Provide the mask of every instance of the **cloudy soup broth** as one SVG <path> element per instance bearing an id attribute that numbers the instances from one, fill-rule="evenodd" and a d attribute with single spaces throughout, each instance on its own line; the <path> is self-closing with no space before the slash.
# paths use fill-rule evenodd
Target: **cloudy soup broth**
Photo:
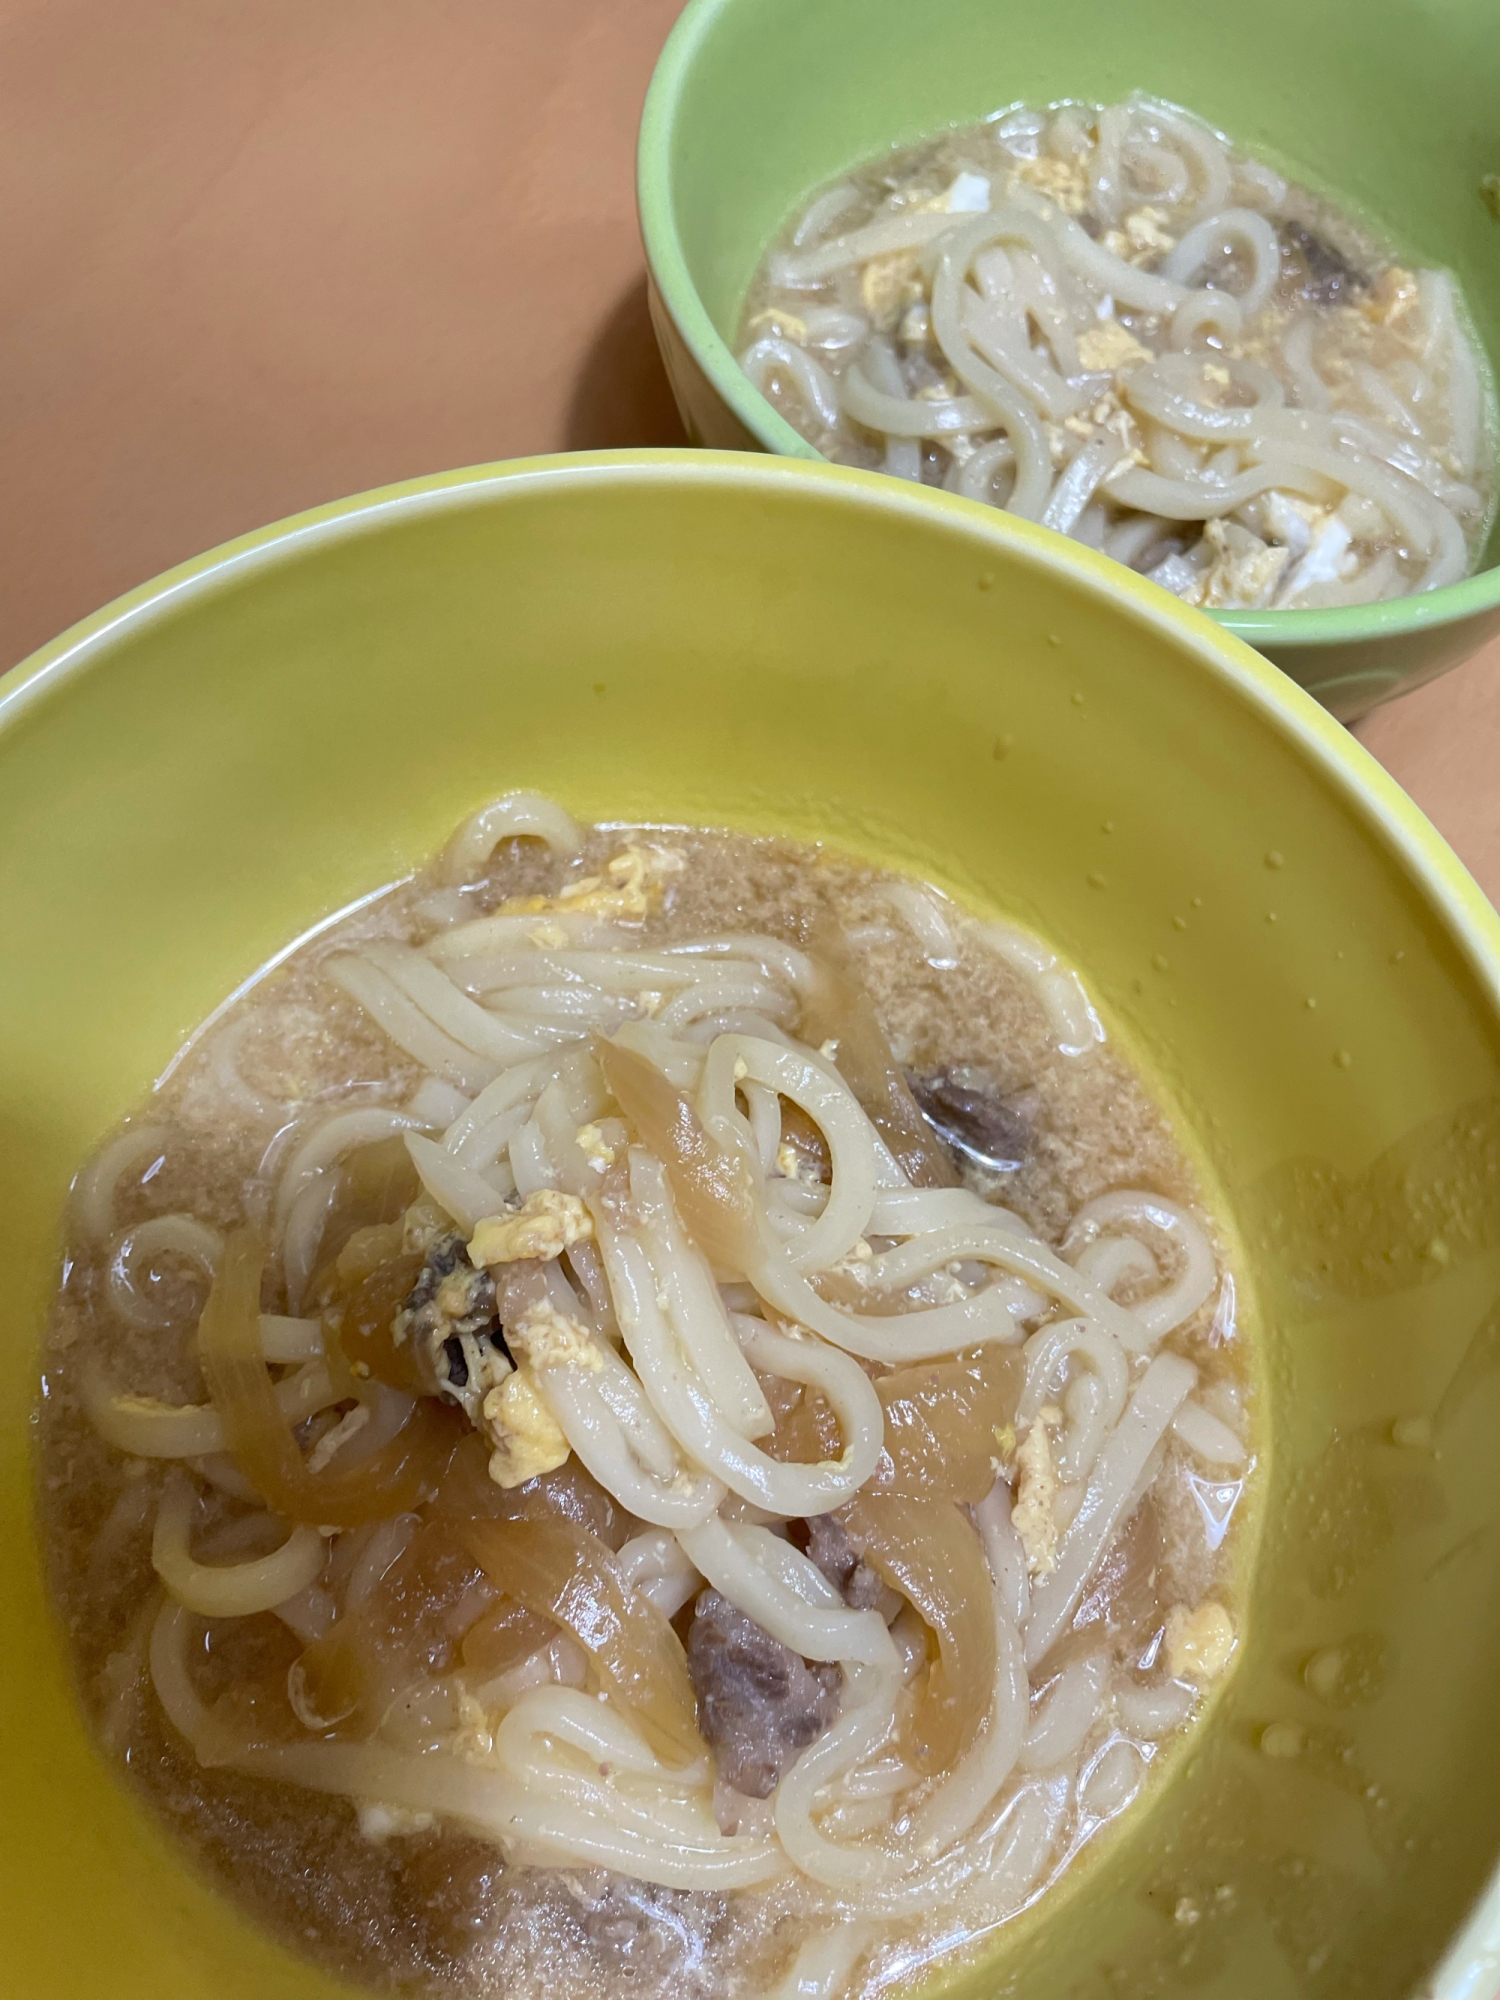
<path id="1" fill-rule="evenodd" d="M 76 1179 L 45 1357 L 38 1474 L 49 1571 L 86 1706 L 106 1750 L 208 1874 L 296 1950 L 377 1988 L 432 1995 L 864 1995 L 980 1939 L 1054 1885 L 1103 1826 L 1135 1811 L 1234 1663 L 1252 1527 L 1257 1408 L 1230 1247 L 1168 1118 L 1108 1037 L 1078 975 L 1034 936 L 978 920 L 935 890 L 823 848 L 707 830 L 578 826 L 549 801 L 513 794 L 468 820 L 434 864 L 303 943 L 214 1018 Z"/>
<path id="2" fill-rule="evenodd" d="M 1343 206 L 1277 173 L 1180 108 L 1138 96 L 1121 103 L 1018 107 L 864 164 L 806 202 L 768 252 L 747 296 L 737 350 L 748 378 L 821 454 L 1001 506 L 1099 548 L 1197 606 L 1312 609 L 1377 602 L 1459 581 L 1477 564 L 1494 514 L 1496 409 L 1492 376 L 1454 276 L 1403 255 Z"/>

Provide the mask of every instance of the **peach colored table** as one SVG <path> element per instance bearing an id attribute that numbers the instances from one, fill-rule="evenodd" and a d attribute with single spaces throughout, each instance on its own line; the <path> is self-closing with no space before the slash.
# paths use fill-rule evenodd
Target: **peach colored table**
<path id="1" fill-rule="evenodd" d="M 331 497 L 448 466 L 556 449 L 681 441 L 647 323 L 632 196 L 634 131 L 644 87 L 679 0 L 133 0 L 4 0 L 0 190 L 4 206 L 3 667 L 129 585 L 230 536 Z M 1493 898 L 1500 901 L 1500 646 L 1360 726 L 1361 737 L 1437 823 Z"/>

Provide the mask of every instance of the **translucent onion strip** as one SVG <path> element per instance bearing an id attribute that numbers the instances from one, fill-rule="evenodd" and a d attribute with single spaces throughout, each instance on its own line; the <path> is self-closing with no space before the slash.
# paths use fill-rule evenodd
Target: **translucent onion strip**
<path id="1" fill-rule="evenodd" d="M 223 1258 L 200 1323 L 199 1345 L 202 1370 L 223 1426 L 223 1441 L 273 1510 L 291 1520 L 348 1527 L 409 1508 L 434 1487 L 458 1440 L 453 1414 L 424 1399 L 395 1438 L 369 1457 L 347 1469 L 311 1474 L 277 1402 L 259 1347 L 258 1306 L 264 1250 L 254 1232 L 240 1229 L 227 1237 Z"/>

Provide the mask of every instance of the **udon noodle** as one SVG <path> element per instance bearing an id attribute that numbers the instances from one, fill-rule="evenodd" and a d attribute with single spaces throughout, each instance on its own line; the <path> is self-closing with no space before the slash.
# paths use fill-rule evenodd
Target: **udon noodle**
<path id="1" fill-rule="evenodd" d="M 748 297 L 739 360 L 754 386 L 824 455 L 993 503 L 1101 549 L 1197 605 L 1301 608 L 1374 602 L 1451 583 L 1467 574 L 1484 542 L 1494 495 L 1495 400 L 1452 275 L 1408 267 L 1345 216 L 1174 107 L 1138 97 L 1119 104 L 1021 108 L 874 163 L 815 196 L 768 255 Z"/>
<path id="2" fill-rule="evenodd" d="M 642 1992 L 864 1994 L 1027 1905 L 1130 1800 L 1232 1659 L 1239 1621 L 1232 1514 L 1253 1460 L 1231 1275 L 1188 1168 L 1073 973 L 1027 935 L 976 921 L 935 891 L 818 851 L 709 833 L 585 830 L 545 800 L 511 796 L 473 817 L 427 873 L 315 937 L 191 1045 L 152 1101 L 78 1176 L 46 1371 L 41 1476 L 56 1587 L 103 1736 L 241 1897 L 347 1971 L 415 1990 L 477 1994 Z"/>

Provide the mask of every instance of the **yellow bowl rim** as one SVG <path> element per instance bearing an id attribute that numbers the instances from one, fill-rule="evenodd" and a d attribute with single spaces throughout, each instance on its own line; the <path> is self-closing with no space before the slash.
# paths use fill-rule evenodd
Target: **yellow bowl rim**
<path id="1" fill-rule="evenodd" d="M 0 678 L 0 738 L 84 674 L 107 663 L 113 643 L 191 600 L 314 546 L 331 544 L 395 520 L 439 513 L 523 486 L 555 491 L 618 484 L 735 486 L 772 499 L 790 490 L 823 490 L 828 500 L 946 527 L 977 547 L 1022 562 L 1125 609 L 1138 622 L 1188 653 L 1301 753 L 1401 866 L 1435 909 L 1495 1013 L 1500 1018 L 1500 917 L 1442 836 L 1369 753 L 1313 699 L 1245 643 L 1207 617 L 1094 551 L 991 507 L 851 468 L 754 454 L 671 448 L 554 455 L 485 463 L 377 488 L 302 512 L 212 548 L 139 586 L 77 623 Z M 1485 2000 L 1484 1976 L 1500 1974 L 1500 1864 L 1416 2000 Z"/>

